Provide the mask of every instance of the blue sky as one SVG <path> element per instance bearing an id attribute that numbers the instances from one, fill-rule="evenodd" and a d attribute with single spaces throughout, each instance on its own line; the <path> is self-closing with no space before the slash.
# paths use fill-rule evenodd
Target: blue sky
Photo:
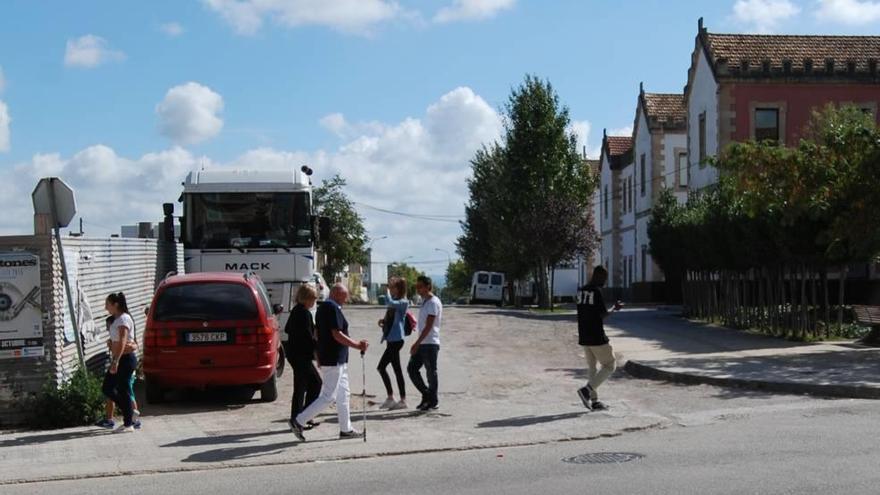
<path id="1" fill-rule="evenodd" d="M 675 92 L 683 88 L 699 16 L 713 32 L 761 32 L 878 34 L 880 1 L 856 0 L 630 1 L 544 0 L 225 0 L 36 2 L 6 0 L 0 6 L 0 193 L 11 214 L 0 220 L 0 233 L 27 232 L 31 225 L 28 192 L 38 176 L 56 172 L 75 186 L 89 233 L 104 236 L 121 224 L 158 218 L 161 202 L 176 199 L 185 172 L 201 164 L 252 166 L 312 164 L 320 178 L 339 172 L 352 182 L 351 195 L 361 203 L 407 212 L 459 215 L 466 195 L 467 159 L 480 143 L 498 137 L 497 111 L 526 72 L 550 79 L 568 108 L 584 143 L 593 152 L 599 144 L 602 127 L 618 130 L 631 126 L 639 81 L 650 91 Z M 375 245 L 378 258 L 432 260 L 446 257 L 433 249 L 453 250 L 456 224 L 416 222 L 362 208 L 373 237 L 391 236 Z M 436 273 L 438 264 L 422 266 Z"/>

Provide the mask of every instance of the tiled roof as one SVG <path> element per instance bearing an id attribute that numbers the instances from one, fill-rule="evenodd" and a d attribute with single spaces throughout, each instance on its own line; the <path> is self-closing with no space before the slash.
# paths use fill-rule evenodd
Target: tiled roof
<path id="1" fill-rule="evenodd" d="M 704 32 L 704 40 L 712 61 L 713 65 L 726 63 L 727 69 L 731 75 L 760 74 L 765 71 L 764 62 L 769 62 L 771 73 L 783 73 L 787 70 L 795 74 L 804 74 L 806 65 L 812 64 L 811 73 L 815 75 L 828 75 L 825 61 L 834 59 L 834 69 L 831 74 L 845 75 L 850 72 L 877 75 L 877 61 L 880 56 L 880 36 L 775 35 L 721 34 Z M 791 65 L 785 69 L 786 61 Z M 744 61 L 748 61 L 747 67 Z"/>
<path id="2" fill-rule="evenodd" d="M 683 94 L 675 94 L 645 93 L 645 108 L 649 119 L 655 118 L 660 122 L 664 122 L 683 121 L 686 117 L 687 113 L 685 100 Z"/>
<path id="3" fill-rule="evenodd" d="M 620 156 L 630 151 L 633 145 L 631 136 L 607 136 L 605 137 L 608 149 L 609 155 L 613 157 L 616 156 Z"/>

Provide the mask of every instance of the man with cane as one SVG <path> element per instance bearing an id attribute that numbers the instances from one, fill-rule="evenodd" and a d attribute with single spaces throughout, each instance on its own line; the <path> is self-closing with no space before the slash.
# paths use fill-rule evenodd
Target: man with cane
<path id="1" fill-rule="evenodd" d="M 313 402 L 292 421 L 291 428 L 299 440 L 305 441 L 303 425 L 313 419 L 335 401 L 340 429 L 339 439 L 362 438 L 364 434 L 353 429 L 350 417 L 350 398 L 348 364 L 348 348 L 358 349 L 362 355 L 368 348 L 367 340 L 355 341 L 350 338 L 348 330 L 349 325 L 342 312 L 342 305 L 346 303 L 348 298 L 348 291 L 344 285 L 336 283 L 331 290 L 330 298 L 319 306 L 316 315 L 316 323 L 318 338 L 317 352 L 323 380 L 322 389 L 317 399 Z"/>

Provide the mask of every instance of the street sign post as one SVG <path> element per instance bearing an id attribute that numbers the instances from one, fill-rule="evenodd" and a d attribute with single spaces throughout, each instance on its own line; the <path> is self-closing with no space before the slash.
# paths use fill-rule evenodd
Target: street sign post
<path id="1" fill-rule="evenodd" d="M 61 238 L 60 229 L 69 225 L 76 213 L 76 205 L 74 191 L 59 178 L 54 177 L 40 179 L 32 194 L 35 214 L 44 214 L 50 216 L 61 263 L 62 275 L 65 287 L 71 324 L 73 328 L 80 366 L 84 366 L 84 355 L 74 302 L 68 276 L 66 263 Z"/>

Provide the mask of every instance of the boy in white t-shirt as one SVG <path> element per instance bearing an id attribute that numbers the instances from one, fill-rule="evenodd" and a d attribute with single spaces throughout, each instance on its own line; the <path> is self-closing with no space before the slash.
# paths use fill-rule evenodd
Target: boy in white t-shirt
<path id="1" fill-rule="evenodd" d="M 416 408 L 422 412 L 439 408 L 437 362 L 440 345 L 440 331 L 442 319 L 442 303 L 432 292 L 433 287 L 431 279 L 425 275 L 417 278 L 416 288 L 423 301 L 419 313 L 418 322 L 419 336 L 411 348 L 411 358 L 407 368 L 410 378 L 414 385 L 422 394 L 422 402 Z M 428 384 L 426 385 L 420 373 L 421 367 L 425 367 Z"/>

